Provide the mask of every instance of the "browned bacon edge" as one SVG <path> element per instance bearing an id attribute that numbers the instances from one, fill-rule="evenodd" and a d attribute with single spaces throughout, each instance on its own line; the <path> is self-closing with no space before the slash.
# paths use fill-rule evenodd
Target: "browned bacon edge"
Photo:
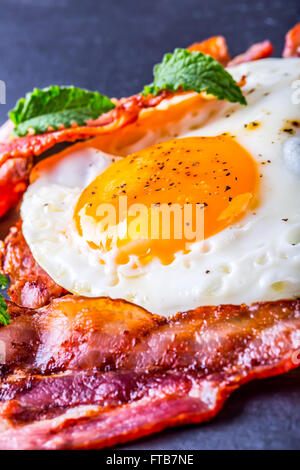
<path id="1" fill-rule="evenodd" d="M 37 264 L 23 235 L 21 220 L 13 227 L 11 227 L 10 232 L 3 242 L 0 241 L 0 272 L 10 277 L 10 285 L 8 293 L 12 301 L 18 305 L 25 307 L 38 308 L 47 304 L 53 298 L 57 298 L 66 293 L 66 291 L 55 283 L 49 275 Z"/>
<path id="2" fill-rule="evenodd" d="M 242 63 L 265 58 L 271 56 L 273 52 L 273 46 L 270 41 L 267 40 L 253 45 L 244 53 L 239 55 L 232 60 L 228 63 L 228 66 L 234 66 Z"/>
<path id="3" fill-rule="evenodd" d="M 267 377 L 285 372 L 297 366 L 299 362 L 300 334 L 300 300 L 286 300 L 237 306 L 201 307 L 192 311 L 180 313 L 168 320 L 151 314 L 138 307 L 123 301 L 102 298 L 88 299 L 65 296 L 38 310 L 23 309 L 10 304 L 9 309 L 13 319 L 10 325 L 0 328 L 0 341 L 7 346 L 5 363 L 1 369 L 2 379 L 0 383 L 0 449 L 72 449 L 101 448 L 118 444 L 157 432 L 167 427 L 187 423 L 198 423 L 209 420 L 219 411 L 230 394 L 241 385 L 253 379 Z"/>
<path id="4" fill-rule="evenodd" d="M 119 100 L 117 106 L 111 111 L 102 115 L 97 119 L 93 121 L 89 121 L 86 126 L 60 130 L 37 135 L 34 135 L 8 140 L 0 144 L 0 170 L 11 159 L 15 160 L 16 172 L 20 173 L 23 168 L 27 171 L 22 171 L 22 179 L 16 183 L 19 183 L 11 188 L 11 178 L 8 172 L 4 168 L 2 179 L 0 174 L 0 217 L 6 213 L 10 208 L 15 206 L 25 190 L 28 183 L 29 177 L 33 164 L 33 159 L 58 144 L 65 142 L 73 142 L 81 140 L 86 140 L 96 136 L 110 133 L 131 123 L 137 120 L 140 112 L 143 109 L 156 106 L 164 99 L 171 94 L 165 90 L 156 97 L 149 96 L 145 97 L 140 94 L 135 96 Z M 20 190 L 20 182 L 23 186 Z"/>
<path id="5" fill-rule="evenodd" d="M 285 46 L 282 54 L 284 58 L 293 57 L 300 57 L 300 24 L 299 22 L 296 26 L 289 31 L 288 32 L 285 39 Z"/>

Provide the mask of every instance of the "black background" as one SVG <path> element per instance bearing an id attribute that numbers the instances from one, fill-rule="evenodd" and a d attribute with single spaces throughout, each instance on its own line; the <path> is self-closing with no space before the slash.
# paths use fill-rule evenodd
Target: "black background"
<path id="1" fill-rule="evenodd" d="M 110 96 L 120 97 L 135 93 L 151 80 L 153 64 L 159 61 L 164 53 L 178 47 L 183 47 L 212 35 L 223 34 L 226 38 L 232 55 L 239 53 L 255 42 L 270 38 L 275 47 L 275 53 L 279 56 L 282 50 L 286 31 L 300 20 L 300 0 L 247 1 L 205 0 L 10 0 L 0 0 L 0 79 L 5 81 L 7 90 L 6 105 L 0 105 L 0 121 L 4 121 L 8 112 L 14 105 L 16 100 L 34 87 L 42 87 L 52 84 L 71 84 L 99 91 Z M 126 446 L 132 449 L 300 449 L 300 373 L 296 371 L 284 376 L 250 384 L 234 394 L 216 419 L 212 423 L 171 430 Z"/>

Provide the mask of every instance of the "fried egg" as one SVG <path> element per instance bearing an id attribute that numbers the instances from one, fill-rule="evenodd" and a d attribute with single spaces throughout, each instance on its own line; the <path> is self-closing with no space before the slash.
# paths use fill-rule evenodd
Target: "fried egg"
<path id="1" fill-rule="evenodd" d="M 300 295 L 300 234 L 299 153 L 300 125 L 299 107 L 292 100 L 292 84 L 300 75 L 300 59 L 265 59 L 232 67 L 229 71 L 237 81 L 246 76 L 246 83 L 243 89 L 249 106 L 204 99 L 193 93 L 180 95 L 163 101 L 150 115 L 148 109 L 138 122 L 119 131 L 119 135 L 77 144 L 38 165 L 34 170 L 32 183 L 25 194 L 21 209 L 24 235 L 36 261 L 57 283 L 72 293 L 89 297 L 105 296 L 124 299 L 141 306 L 154 313 L 168 315 L 203 305 L 236 304 L 296 297 Z M 162 211 L 170 215 L 167 237 L 163 237 Z"/>

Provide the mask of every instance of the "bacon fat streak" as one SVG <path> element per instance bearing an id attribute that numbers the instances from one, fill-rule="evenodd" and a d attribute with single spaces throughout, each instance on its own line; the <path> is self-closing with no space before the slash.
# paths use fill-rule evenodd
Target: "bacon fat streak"
<path id="1" fill-rule="evenodd" d="M 138 307 L 123 301 L 105 299 L 88 299 L 65 296 L 38 310 L 23 309 L 10 304 L 9 309 L 13 319 L 10 325 L 0 328 L 0 340 L 7 344 L 6 363 L 1 368 L 2 379 L 0 385 L 0 449 L 70 449 L 101 448 L 132 440 L 161 430 L 167 427 L 187 423 L 198 423 L 209 420 L 219 411 L 230 394 L 241 385 L 255 378 L 263 378 L 285 372 L 297 366 L 297 355 L 300 345 L 300 300 L 286 300 L 238 306 L 201 307 L 192 311 L 181 313 L 168 320 L 151 314 Z"/>

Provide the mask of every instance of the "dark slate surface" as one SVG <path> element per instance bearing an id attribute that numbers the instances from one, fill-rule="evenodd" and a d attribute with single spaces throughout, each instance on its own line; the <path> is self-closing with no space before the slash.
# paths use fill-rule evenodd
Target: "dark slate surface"
<path id="1" fill-rule="evenodd" d="M 300 2 L 296 0 L 251 1 L 199 0 L 41 0 L 1 0 L 0 19 L 0 79 L 7 83 L 7 104 L 0 105 L 0 121 L 5 121 L 7 112 L 19 97 L 34 87 L 42 87 L 51 84 L 70 84 L 98 90 L 110 96 L 124 96 L 134 93 L 151 80 L 153 64 L 160 60 L 163 53 L 215 34 L 226 35 L 232 56 L 241 52 L 254 42 L 270 38 L 276 49 L 276 56 L 281 54 L 285 32 L 300 19 Z M 216 419 L 210 423 L 171 430 L 126 446 L 129 449 L 300 449 L 300 375 L 298 370 L 284 376 L 250 384 L 234 394 Z"/>

